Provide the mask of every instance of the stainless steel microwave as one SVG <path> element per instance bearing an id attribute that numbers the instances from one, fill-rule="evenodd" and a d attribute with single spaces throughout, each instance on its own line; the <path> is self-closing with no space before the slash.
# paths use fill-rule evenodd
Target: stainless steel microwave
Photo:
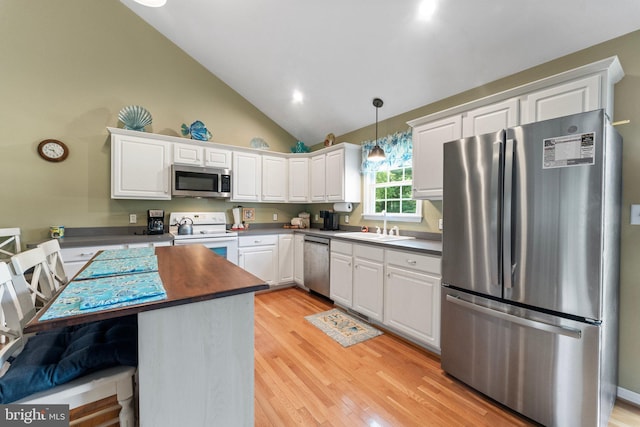
<path id="1" fill-rule="evenodd" d="M 231 171 L 227 169 L 202 167 L 179 165 L 172 165 L 172 196 L 179 197 L 227 198 L 231 197 Z"/>

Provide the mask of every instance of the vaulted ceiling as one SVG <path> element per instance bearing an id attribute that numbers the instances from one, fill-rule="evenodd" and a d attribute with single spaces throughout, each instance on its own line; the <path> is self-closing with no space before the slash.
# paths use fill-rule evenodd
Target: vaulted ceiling
<path id="1" fill-rule="evenodd" d="M 379 111 L 380 120 L 385 119 L 618 36 L 640 29 L 640 0 L 252 0 L 170 0 L 161 8 L 144 7 L 133 0 L 120 0 L 128 7 L 295 137 L 310 145 L 323 141 L 328 132 L 338 135 L 372 124 L 375 119 L 374 97 L 381 97 L 385 104 Z M 292 99 L 296 90 L 301 99 Z"/>

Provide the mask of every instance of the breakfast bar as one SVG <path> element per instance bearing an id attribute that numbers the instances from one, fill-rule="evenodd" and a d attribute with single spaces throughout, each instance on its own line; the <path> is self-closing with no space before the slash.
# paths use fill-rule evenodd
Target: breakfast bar
<path id="1" fill-rule="evenodd" d="M 252 426 L 254 422 L 254 292 L 268 288 L 267 284 L 200 245 L 155 247 L 159 274 L 166 292 L 166 299 L 140 304 L 45 320 L 40 319 L 55 301 L 50 302 L 25 328 L 25 332 L 34 332 L 133 314 L 137 314 L 138 326 L 139 417 L 141 426 L 174 426 L 178 425 L 199 426 L 227 425 Z"/>

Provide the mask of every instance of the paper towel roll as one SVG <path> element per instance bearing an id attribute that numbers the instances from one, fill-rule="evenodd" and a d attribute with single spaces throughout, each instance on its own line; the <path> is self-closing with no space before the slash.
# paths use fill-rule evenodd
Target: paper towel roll
<path id="1" fill-rule="evenodd" d="M 344 202 L 340 203 L 334 203 L 333 208 L 335 212 L 351 212 L 353 208 L 352 203 L 347 202 Z"/>

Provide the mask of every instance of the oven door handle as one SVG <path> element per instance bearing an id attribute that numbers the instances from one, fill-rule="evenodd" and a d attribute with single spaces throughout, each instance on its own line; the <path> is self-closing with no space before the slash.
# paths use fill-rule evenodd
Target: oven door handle
<path id="1" fill-rule="evenodd" d="M 174 239 L 173 243 L 175 245 L 198 244 L 206 244 L 215 243 L 232 242 L 237 241 L 238 237 L 222 237 L 218 238 L 205 238 L 183 239 Z"/>

